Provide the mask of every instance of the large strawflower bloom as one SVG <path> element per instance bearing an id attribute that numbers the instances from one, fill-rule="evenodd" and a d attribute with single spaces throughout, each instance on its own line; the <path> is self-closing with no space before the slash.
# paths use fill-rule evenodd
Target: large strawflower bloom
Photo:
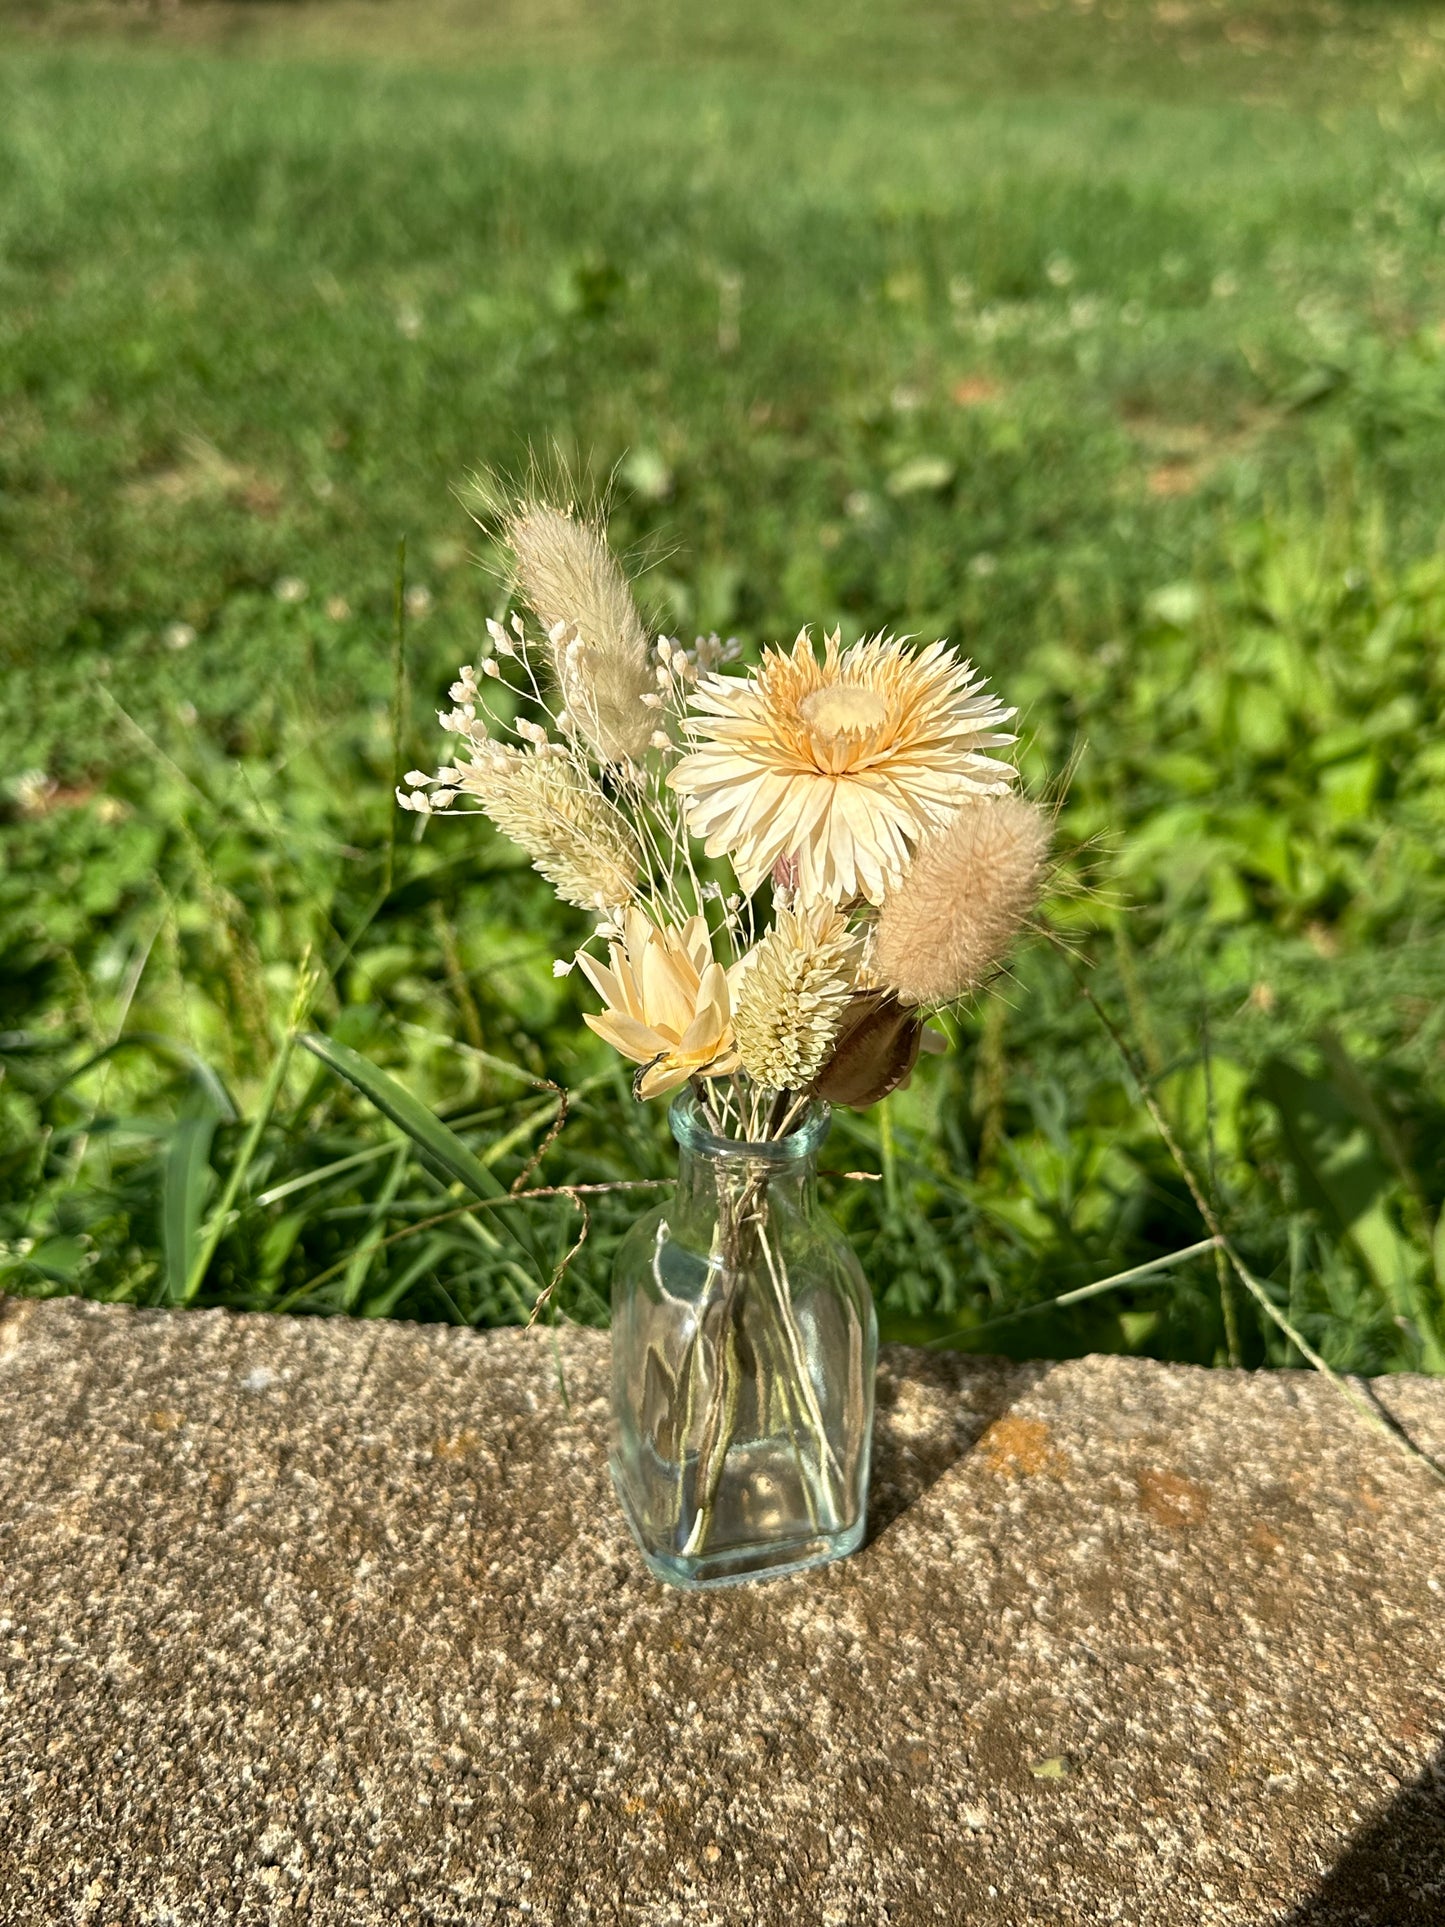
<path id="1" fill-rule="evenodd" d="M 926 830 L 941 825 L 968 799 L 1007 790 L 1014 769 L 984 752 L 1017 740 L 1001 728 L 1015 713 L 983 690 L 983 679 L 942 640 L 915 651 L 903 640 L 881 635 L 841 649 L 837 633 L 827 638 L 821 663 L 805 630 L 789 653 L 768 648 L 757 671 L 745 678 L 712 674 L 695 690 L 687 729 L 692 747 L 669 776 L 710 856 L 729 855 L 744 891 L 752 892 L 781 859 L 787 859 L 802 899 L 863 897 L 880 904 Z"/>
<path id="2" fill-rule="evenodd" d="M 727 973 L 713 958 L 706 923 L 694 916 L 681 929 L 656 926 L 635 906 L 624 915 L 622 941 L 610 945 L 610 970 L 583 951 L 577 962 L 608 1007 L 602 1014 L 583 1017 L 588 1026 L 626 1057 L 647 1067 L 637 1079 L 637 1095 L 644 1099 L 669 1092 L 696 1075 L 721 1076 L 737 1071 L 739 1060 L 734 1049 Z"/>

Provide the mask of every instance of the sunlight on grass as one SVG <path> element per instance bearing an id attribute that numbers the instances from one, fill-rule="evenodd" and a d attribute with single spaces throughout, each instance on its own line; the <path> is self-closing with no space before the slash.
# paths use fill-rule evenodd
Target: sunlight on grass
<path id="1" fill-rule="evenodd" d="M 1025 708 L 1025 773 L 1042 786 L 1078 756 L 1059 829 L 1089 887 L 1050 908 L 1133 1041 L 1255 1275 L 1332 1366 L 1437 1369 L 1445 1341 L 1444 763 L 1436 737 L 1444 628 L 1440 35 L 1427 10 L 1193 7 L 877 9 L 715 8 L 697 34 L 662 9 L 346 7 L 187 9 L 101 34 L 102 8 L 13 9 L 0 63 L 0 735 L 7 797 L 0 868 L 0 1288 L 500 1323 L 525 1316 L 576 1229 L 566 1200 L 537 1205 L 528 1254 L 312 1056 L 277 1063 L 308 945 L 324 972 L 310 1023 L 401 1079 L 507 1185 L 549 1127 L 543 1064 L 580 1093 L 541 1174 L 551 1184 L 664 1174 L 666 1133 L 579 1026 L 579 988 L 548 968 L 586 933 L 480 824 L 393 824 L 392 770 L 435 762 L 437 702 L 502 600 L 486 545 L 451 493 L 466 471 L 549 442 L 617 479 L 614 523 L 663 627 L 774 641 L 806 622 L 951 635 Z M 1211 1363 L 1228 1349 L 1213 1254 L 1036 1316 L 1021 1309 L 1199 1242 L 1200 1220 L 1059 952 L 1041 944 L 890 1109 L 888 1186 L 829 1181 L 895 1335 L 1048 1353 L 1121 1348 Z M 559 1300 L 569 1316 L 602 1320 L 608 1255 L 633 1206 L 607 1195 Z M 840 1116 L 825 1164 L 880 1170 L 878 1121 Z M 409 537 L 405 686 L 392 676 L 392 571 L 398 535 Z M 1245 1358 L 1298 1363 L 1267 1319 L 1240 1305 Z"/>

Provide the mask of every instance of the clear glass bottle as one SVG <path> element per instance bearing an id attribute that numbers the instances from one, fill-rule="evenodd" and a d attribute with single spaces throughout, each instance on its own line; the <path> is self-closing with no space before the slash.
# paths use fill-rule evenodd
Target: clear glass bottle
<path id="1" fill-rule="evenodd" d="M 865 1531 L 876 1363 L 876 1319 L 871 1294 L 848 1241 L 817 1203 L 816 1156 L 830 1124 L 827 1106 L 816 1105 L 787 1136 L 773 1142 L 737 1142 L 712 1134 L 691 1091 L 681 1093 L 669 1114 L 680 1152 L 676 1194 L 633 1226 L 616 1255 L 612 1299 L 612 1471 L 624 1513 L 652 1573 L 673 1585 L 692 1588 L 731 1584 L 801 1570 L 851 1553 Z"/>

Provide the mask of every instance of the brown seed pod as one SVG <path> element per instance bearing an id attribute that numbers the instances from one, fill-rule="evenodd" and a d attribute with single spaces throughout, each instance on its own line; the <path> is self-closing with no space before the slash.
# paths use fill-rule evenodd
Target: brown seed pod
<path id="1" fill-rule="evenodd" d="M 920 1050 L 924 1025 L 915 1011 L 904 1008 L 890 991 L 868 990 L 854 995 L 843 1017 L 829 1057 L 812 1085 L 812 1094 L 832 1104 L 860 1110 L 868 1108 L 904 1083 L 912 1072 Z"/>

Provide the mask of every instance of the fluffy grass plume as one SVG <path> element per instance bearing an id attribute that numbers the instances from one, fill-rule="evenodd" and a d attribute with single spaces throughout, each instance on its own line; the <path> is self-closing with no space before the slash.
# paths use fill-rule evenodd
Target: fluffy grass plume
<path id="1" fill-rule="evenodd" d="M 473 761 L 455 770 L 455 790 L 474 797 L 497 828 L 522 848 L 564 901 L 591 911 L 610 911 L 632 900 L 643 857 L 631 827 L 586 774 L 568 756 L 489 743 L 479 747 Z M 449 800 L 444 790 L 432 793 L 432 808 Z"/>
<path id="2" fill-rule="evenodd" d="M 947 1004 L 976 990 L 999 964 L 1040 892 L 1050 838 L 1049 822 L 1037 806 L 1015 795 L 967 805 L 942 831 L 926 838 L 900 886 L 888 897 L 878 918 L 872 964 L 874 977 L 909 1005 Z"/>
<path id="3" fill-rule="evenodd" d="M 501 532 L 514 557 L 518 589 L 548 633 L 554 673 L 561 697 L 578 730 L 603 763 L 641 756 L 656 723 L 640 699 L 654 687 L 648 660 L 648 638 L 629 585 L 599 526 L 544 503 L 525 501 L 502 518 Z"/>

